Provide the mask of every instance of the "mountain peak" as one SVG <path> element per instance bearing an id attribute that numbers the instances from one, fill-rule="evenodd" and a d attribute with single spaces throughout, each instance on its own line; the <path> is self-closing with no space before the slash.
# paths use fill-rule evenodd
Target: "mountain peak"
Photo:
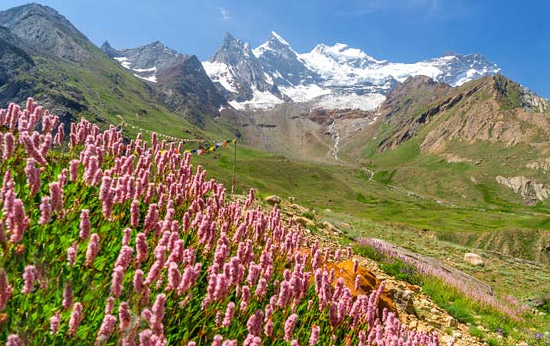
<path id="1" fill-rule="evenodd" d="M 75 61 L 82 61 L 87 60 L 91 57 L 90 50 L 93 45 L 86 36 L 76 29 L 66 18 L 50 7 L 34 3 L 16 7 L 0 12 L 0 26 L 5 26 L 17 37 L 36 52 L 42 55 Z"/>
<path id="2" fill-rule="evenodd" d="M 274 31 L 271 31 L 270 41 L 271 39 L 276 40 L 284 45 L 290 46 L 290 45 L 284 38 Z"/>
<path id="3" fill-rule="evenodd" d="M 234 37 L 229 31 L 227 31 L 224 36 L 223 40 L 222 45 L 230 45 L 235 44 L 233 43 L 240 41 Z"/>

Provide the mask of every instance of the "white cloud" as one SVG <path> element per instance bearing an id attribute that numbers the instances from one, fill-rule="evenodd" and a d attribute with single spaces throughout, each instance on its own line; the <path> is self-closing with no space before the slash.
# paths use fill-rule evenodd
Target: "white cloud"
<path id="1" fill-rule="evenodd" d="M 223 20 L 228 20 L 230 18 L 230 14 L 228 10 L 224 8 L 220 7 L 218 8 L 221 16 Z"/>

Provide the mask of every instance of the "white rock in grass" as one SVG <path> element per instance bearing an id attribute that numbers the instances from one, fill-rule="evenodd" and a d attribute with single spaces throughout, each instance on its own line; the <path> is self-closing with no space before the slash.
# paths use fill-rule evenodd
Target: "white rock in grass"
<path id="1" fill-rule="evenodd" d="M 464 257 L 464 261 L 473 265 L 478 266 L 484 266 L 484 262 L 480 255 L 473 253 L 466 253 Z"/>

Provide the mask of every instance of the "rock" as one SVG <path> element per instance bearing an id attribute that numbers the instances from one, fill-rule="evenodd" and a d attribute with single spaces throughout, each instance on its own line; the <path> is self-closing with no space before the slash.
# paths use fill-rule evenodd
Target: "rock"
<path id="1" fill-rule="evenodd" d="M 295 216 L 294 219 L 295 222 L 307 228 L 307 227 L 314 226 L 315 224 L 314 222 L 305 217 L 301 216 Z"/>
<path id="2" fill-rule="evenodd" d="M 343 223 L 340 224 L 341 227 L 345 229 L 350 230 L 353 228 L 351 224 L 343 222 Z"/>
<path id="3" fill-rule="evenodd" d="M 516 346 L 529 346 L 527 342 L 523 341 L 522 341 L 518 343 L 517 342 Z"/>
<path id="4" fill-rule="evenodd" d="M 418 322 L 416 320 L 412 320 L 409 324 L 409 329 L 416 329 L 418 326 Z"/>
<path id="5" fill-rule="evenodd" d="M 330 233 L 337 235 L 341 235 L 342 233 L 342 231 L 337 228 L 331 223 L 327 221 L 324 221 L 322 224 L 325 229 Z"/>
<path id="6" fill-rule="evenodd" d="M 484 262 L 480 255 L 473 253 L 466 253 L 464 256 L 464 261 L 473 265 L 478 266 L 484 266 Z"/>
<path id="7" fill-rule="evenodd" d="M 447 345 L 451 344 L 452 341 L 454 341 L 454 337 L 453 339 L 452 336 L 448 335 L 443 335 L 441 338 L 442 343 L 443 345 Z"/>
<path id="8" fill-rule="evenodd" d="M 291 204 L 289 207 L 294 210 L 301 214 L 308 212 L 308 209 L 297 204 Z"/>
<path id="9" fill-rule="evenodd" d="M 276 204 L 280 204 L 281 200 L 281 198 L 275 195 L 273 195 L 266 197 L 265 200 L 268 203 L 272 205 Z"/>
<path id="10" fill-rule="evenodd" d="M 458 326 L 458 321 L 454 318 L 452 316 L 448 316 L 446 319 L 445 324 L 449 327 L 454 328 Z"/>
<path id="11" fill-rule="evenodd" d="M 404 311 L 409 314 L 414 314 L 416 311 L 413 302 L 412 296 L 412 292 L 408 290 L 403 290 L 399 288 L 395 288 L 390 291 L 392 295 L 394 301 L 397 306 Z"/>
<path id="12" fill-rule="evenodd" d="M 531 179 L 524 176 L 509 177 L 497 176 L 496 178 L 497 182 L 506 186 L 512 189 L 516 194 L 520 194 L 525 200 L 535 199 L 542 201 L 546 199 L 550 198 L 550 188 L 546 187 L 543 183 L 538 183 Z"/>
<path id="13" fill-rule="evenodd" d="M 460 332 L 456 331 L 452 334 L 453 338 L 458 339 L 462 337 L 462 334 Z"/>

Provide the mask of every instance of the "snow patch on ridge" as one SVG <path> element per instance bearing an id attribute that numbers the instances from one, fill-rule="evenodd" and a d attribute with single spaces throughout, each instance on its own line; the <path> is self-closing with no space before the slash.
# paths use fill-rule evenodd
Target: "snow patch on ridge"
<path id="1" fill-rule="evenodd" d="M 313 101 L 315 106 L 327 109 L 348 109 L 368 111 L 372 111 L 378 108 L 383 103 L 386 98 L 383 94 L 369 94 L 363 95 L 349 94 L 347 95 L 331 95 L 321 96 L 320 98 Z"/>
<path id="2" fill-rule="evenodd" d="M 127 57 L 114 57 L 114 59 L 120 63 L 123 67 L 133 72 L 134 76 L 143 80 L 154 83 L 157 83 L 157 79 L 156 75 L 157 67 L 145 68 L 147 69 L 131 68 L 132 64 Z"/>
<path id="3" fill-rule="evenodd" d="M 281 92 L 286 95 L 290 97 L 293 101 L 298 102 L 306 102 L 312 100 L 316 98 L 324 95 L 328 95 L 332 93 L 330 89 L 322 88 L 314 83 L 309 85 L 300 85 L 292 87 L 280 87 Z"/>
<path id="4" fill-rule="evenodd" d="M 244 102 L 230 101 L 229 104 L 233 107 L 238 110 L 267 110 L 272 108 L 276 105 L 285 102 L 273 94 L 267 91 L 262 92 L 257 89 L 254 85 L 252 85 L 253 97 L 252 99 Z"/>
<path id="5" fill-rule="evenodd" d="M 229 66 L 223 63 L 219 62 L 210 62 L 206 61 L 201 63 L 205 71 L 210 78 L 214 83 L 218 82 L 228 91 L 233 93 L 237 93 L 237 91 L 233 85 L 234 79 L 230 70 Z"/>

